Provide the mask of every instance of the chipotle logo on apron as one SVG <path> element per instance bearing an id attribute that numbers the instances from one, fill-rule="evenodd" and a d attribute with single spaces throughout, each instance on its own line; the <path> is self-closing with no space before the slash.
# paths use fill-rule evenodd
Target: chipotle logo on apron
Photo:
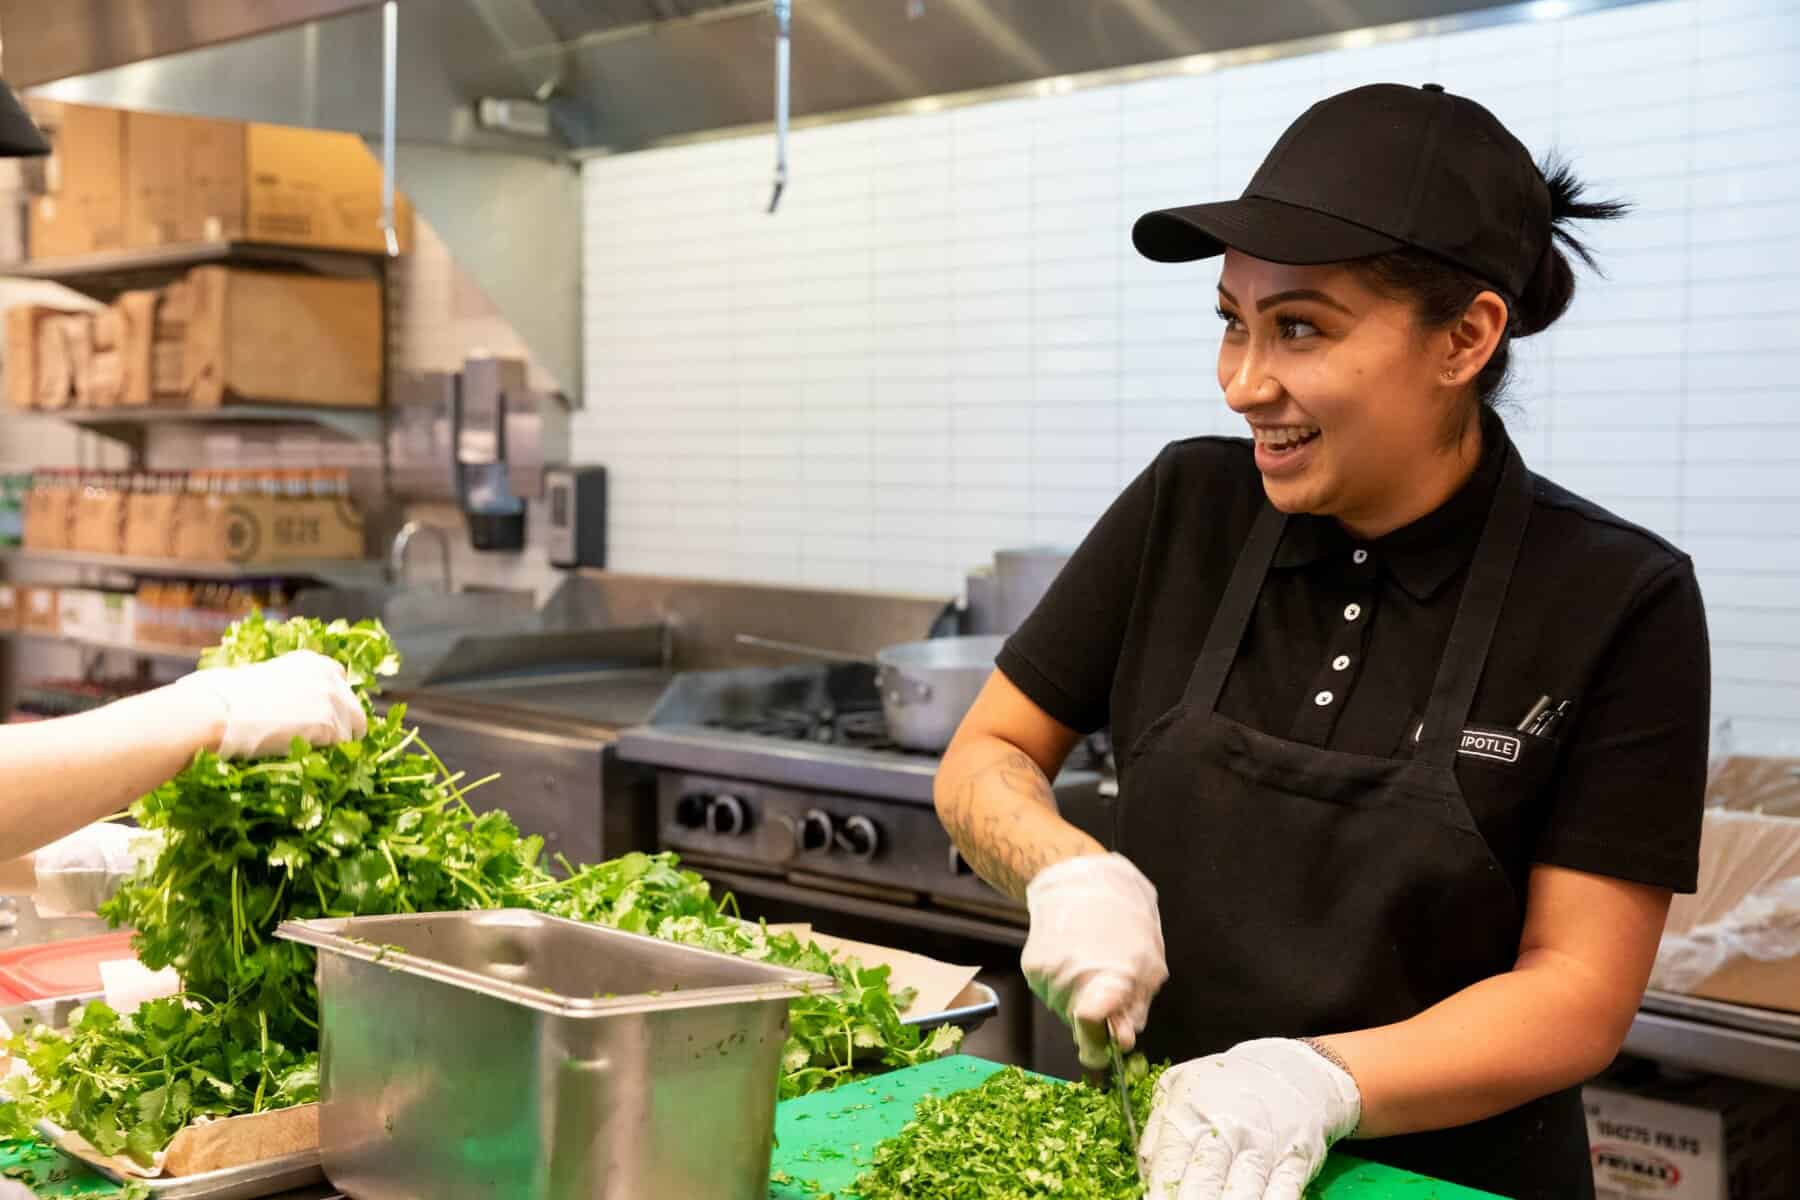
<path id="1" fill-rule="evenodd" d="M 1458 752 L 1463 755 L 1511 764 L 1518 762 L 1523 748 L 1522 740 L 1518 735 L 1502 731 L 1473 728 L 1466 728 L 1461 735 Z"/>

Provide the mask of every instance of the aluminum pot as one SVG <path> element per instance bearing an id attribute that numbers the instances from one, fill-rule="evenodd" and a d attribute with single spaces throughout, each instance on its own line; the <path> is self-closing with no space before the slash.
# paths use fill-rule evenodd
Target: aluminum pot
<path id="1" fill-rule="evenodd" d="M 903 747 L 928 752 L 943 751 L 994 668 L 994 660 L 1006 638 L 998 634 L 928 639 L 886 647 L 876 655 L 884 713 L 890 735 Z"/>
<path id="2" fill-rule="evenodd" d="M 1008 634 L 1014 632 L 1029 617 L 1071 556 L 1073 550 L 1058 547 L 1042 546 L 999 550 L 994 555 L 995 600 L 997 631 Z"/>

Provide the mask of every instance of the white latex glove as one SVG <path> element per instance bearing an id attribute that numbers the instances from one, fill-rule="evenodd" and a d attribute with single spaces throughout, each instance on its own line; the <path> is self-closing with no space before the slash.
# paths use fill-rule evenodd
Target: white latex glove
<path id="1" fill-rule="evenodd" d="M 314 652 L 301 650 L 258 664 L 196 671 L 173 685 L 222 705 L 226 724 L 217 752 L 224 758 L 255 758 L 286 754 L 293 737 L 301 737 L 315 747 L 364 736 L 368 720 L 339 663 Z"/>
<path id="2" fill-rule="evenodd" d="M 43 847 L 31 855 L 36 880 L 33 892 L 34 903 L 41 916 L 54 917 L 91 913 L 117 890 L 121 883 L 135 873 L 140 862 L 153 860 L 160 851 L 161 833 L 101 821 L 85 827 Z"/>
<path id="3" fill-rule="evenodd" d="M 0 1200 L 36 1200 L 36 1195 L 30 1188 L 17 1182 L 0 1180 Z"/>
<path id="4" fill-rule="evenodd" d="M 1264 1039 L 1241 1043 L 1226 1052 L 1178 1064 L 1161 1076 L 1139 1149 L 1139 1164 L 1150 1196 L 1160 1200 L 1297 1200 L 1324 1164 L 1330 1145 L 1355 1130 L 1361 1115 L 1361 1096 L 1353 1077 L 1298 1040 Z"/>
<path id="5" fill-rule="evenodd" d="M 1020 964 L 1035 995 L 1072 1026 L 1082 1064 L 1093 1070 L 1106 1066 L 1109 1022 L 1122 1050 L 1130 1051 L 1146 1023 L 1151 999 L 1169 977 L 1155 887 L 1127 858 L 1116 854 L 1076 856 L 1041 870 L 1026 888 L 1030 930 Z"/>

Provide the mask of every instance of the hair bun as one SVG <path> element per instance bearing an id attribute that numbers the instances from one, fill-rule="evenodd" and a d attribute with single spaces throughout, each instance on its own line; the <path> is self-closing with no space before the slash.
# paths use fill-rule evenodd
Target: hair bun
<path id="1" fill-rule="evenodd" d="M 1526 337 L 1540 332 L 1556 321 L 1567 309 L 1573 298 L 1575 281 L 1572 269 L 1566 257 L 1557 249 L 1554 239 L 1548 239 L 1531 277 L 1518 299 L 1512 322 L 1514 337 Z"/>

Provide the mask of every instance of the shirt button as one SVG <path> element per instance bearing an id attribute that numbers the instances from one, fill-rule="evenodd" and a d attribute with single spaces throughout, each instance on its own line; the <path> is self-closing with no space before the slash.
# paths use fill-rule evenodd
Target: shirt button
<path id="1" fill-rule="evenodd" d="M 1328 691 L 1321 691 L 1315 696 L 1314 701 L 1317 706 L 1322 707 L 1328 706 L 1334 701 L 1334 696 L 1332 692 Z"/>
<path id="2" fill-rule="evenodd" d="M 1344 608 L 1343 614 L 1346 621 L 1354 621 L 1358 619 L 1362 611 L 1361 605 L 1355 603 L 1351 603 Z"/>
<path id="3" fill-rule="evenodd" d="M 1368 558 L 1368 552 L 1363 549 L 1356 549 L 1353 553 L 1353 563 L 1360 565 L 1366 562 Z"/>
<path id="4" fill-rule="evenodd" d="M 1351 660 L 1349 656 L 1345 655 L 1340 655 L 1332 661 L 1332 668 L 1336 671 L 1344 671 L 1350 666 Z"/>

